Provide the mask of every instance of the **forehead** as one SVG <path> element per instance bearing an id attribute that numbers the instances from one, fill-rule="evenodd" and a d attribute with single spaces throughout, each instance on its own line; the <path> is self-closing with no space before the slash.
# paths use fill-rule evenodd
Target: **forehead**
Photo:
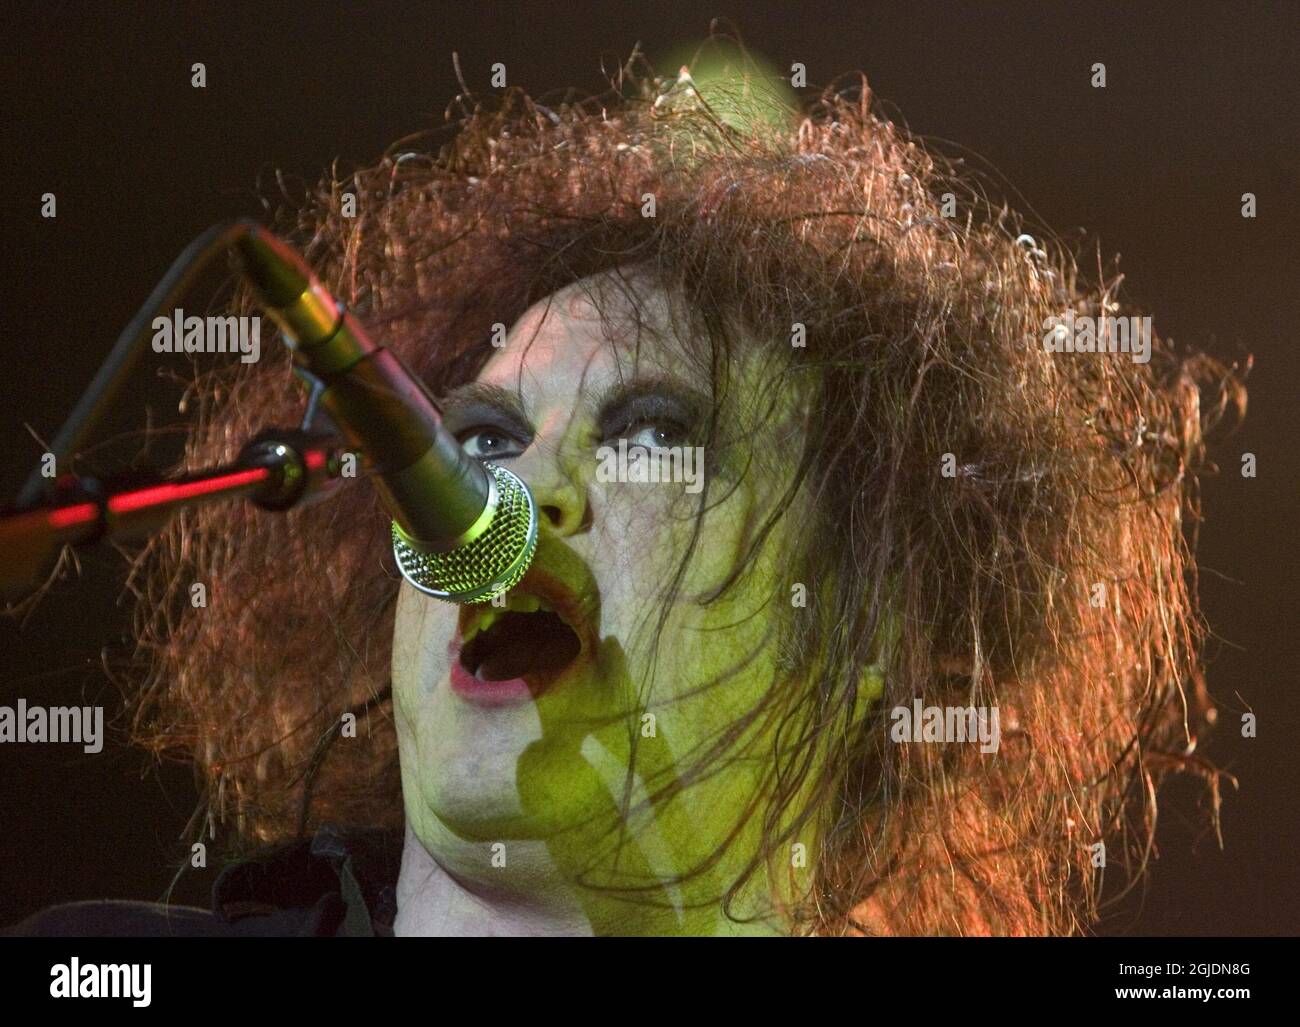
<path id="1" fill-rule="evenodd" d="M 616 381 L 646 374 L 685 377 L 682 343 L 673 319 L 676 309 L 667 292 L 644 273 L 606 272 L 568 285 L 531 306 L 507 333 L 504 346 L 494 353 L 478 376 L 478 380 L 529 395 L 567 390 L 600 389 Z"/>

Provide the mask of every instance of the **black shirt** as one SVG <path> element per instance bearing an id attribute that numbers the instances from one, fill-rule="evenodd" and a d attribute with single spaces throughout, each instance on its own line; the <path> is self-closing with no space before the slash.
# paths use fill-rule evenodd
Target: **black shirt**
<path id="1" fill-rule="evenodd" d="M 395 892 L 402 839 L 388 832 L 345 830 L 326 825 L 313 837 L 275 848 L 224 868 L 213 886 L 211 909 L 148 902 L 109 900 L 75 902 L 50 907 L 2 931 L 5 935 L 59 937 L 271 936 L 390 937 L 396 909 Z"/>

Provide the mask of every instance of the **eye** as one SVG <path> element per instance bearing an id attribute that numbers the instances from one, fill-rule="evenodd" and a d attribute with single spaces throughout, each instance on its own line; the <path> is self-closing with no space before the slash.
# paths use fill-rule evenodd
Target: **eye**
<path id="1" fill-rule="evenodd" d="M 609 404 L 598 419 L 600 437 L 604 444 L 617 444 L 621 439 L 628 447 L 643 447 L 647 450 L 688 446 L 697 434 L 698 414 L 689 404 L 674 395 L 656 391 L 636 394 Z"/>
<path id="2" fill-rule="evenodd" d="M 626 438 L 629 447 L 638 446 L 649 449 L 668 448 L 684 445 L 687 435 L 687 429 L 682 425 L 672 421 L 643 422 L 631 426 L 622 433 L 622 437 Z"/>
<path id="3" fill-rule="evenodd" d="M 493 426 L 476 426 L 457 432 L 456 437 L 469 455 L 482 460 L 504 460 L 520 455 L 526 446 L 506 432 Z"/>

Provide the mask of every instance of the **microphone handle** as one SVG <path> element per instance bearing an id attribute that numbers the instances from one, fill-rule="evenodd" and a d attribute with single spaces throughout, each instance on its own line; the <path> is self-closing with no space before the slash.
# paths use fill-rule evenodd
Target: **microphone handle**
<path id="1" fill-rule="evenodd" d="M 405 542 L 419 552 L 446 552 L 474 540 L 484 531 L 495 513 L 496 483 L 480 463 L 468 455 L 444 427 L 435 403 L 422 382 L 392 353 L 374 344 L 354 316 L 338 304 L 298 254 L 251 220 L 237 244 L 247 272 L 267 310 L 293 345 L 294 361 L 326 385 L 319 399 L 345 437 L 378 463 L 374 481 Z"/>
<path id="2" fill-rule="evenodd" d="M 346 438 L 371 457 L 382 456 L 372 480 L 410 547 L 427 552 L 445 552 L 474 540 L 484 529 L 495 513 L 495 491 L 490 475 L 442 425 L 441 416 L 423 384 L 389 350 L 372 349 L 346 372 L 323 380 L 327 386 L 319 400 Z M 346 315 L 340 333 L 358 331 L 350 315 Z"/>

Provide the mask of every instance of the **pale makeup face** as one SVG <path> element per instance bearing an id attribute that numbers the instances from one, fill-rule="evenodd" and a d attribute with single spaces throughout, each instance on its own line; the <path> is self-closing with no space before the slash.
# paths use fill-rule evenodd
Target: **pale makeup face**
<path id="1" fill-rule="evenodd" d="M 742 587 L 708 606 L 699 601 L 731 571 L 766 512 L 762 475 L 732 473 L 746 458 L 743 444 L 705 455 L 709 508 L 656 653 L 653 640 L 664 597 L 692 537 L 700 496 L 689 482 L 607 481 L 599 469 L 625 439 L 630 456 L 639 447 L 698 446 L 710 401 L 710 387 L 687 369 L 667 335 L 667 297 L 647 284 L 637 289 L 648 331 L 597 316 L 621 300 L 603 276 L 568 287 L 526 312 L 471 386 L 454 391 L 444 403 L 445 421 L 471 453 L 506 465 L 527 483 L 540 510 L 540 540 L 534 564 L 503 610 L 487 605 L 458 607 L 427 597 L 403 582 L 396 619 L 393 678 L 407 829 L 444 873 L 472 890 L 555 905 L 581 929 L 597 932 L 709 933 L 720 928 L 717 901 L 756 846 L 756 817 L 713 869 L 682 884 L 663 884 L 714 854 L 754 798 L 766 748 L 754 731 L 719 770 L 679 791 L 672 787 L 738 715 L 752 708 L 770 685 L 775 655 L 770 604 L 789 591 L 783 576 L 763 555 Z M 645 888 L 641 901 L 574 884 L 578 877 L 590 884 Z M 630 788 L 632 817 L 621 817 L 625 788 Z M 635 745 L 635 775 L 627 777 Z"/>

